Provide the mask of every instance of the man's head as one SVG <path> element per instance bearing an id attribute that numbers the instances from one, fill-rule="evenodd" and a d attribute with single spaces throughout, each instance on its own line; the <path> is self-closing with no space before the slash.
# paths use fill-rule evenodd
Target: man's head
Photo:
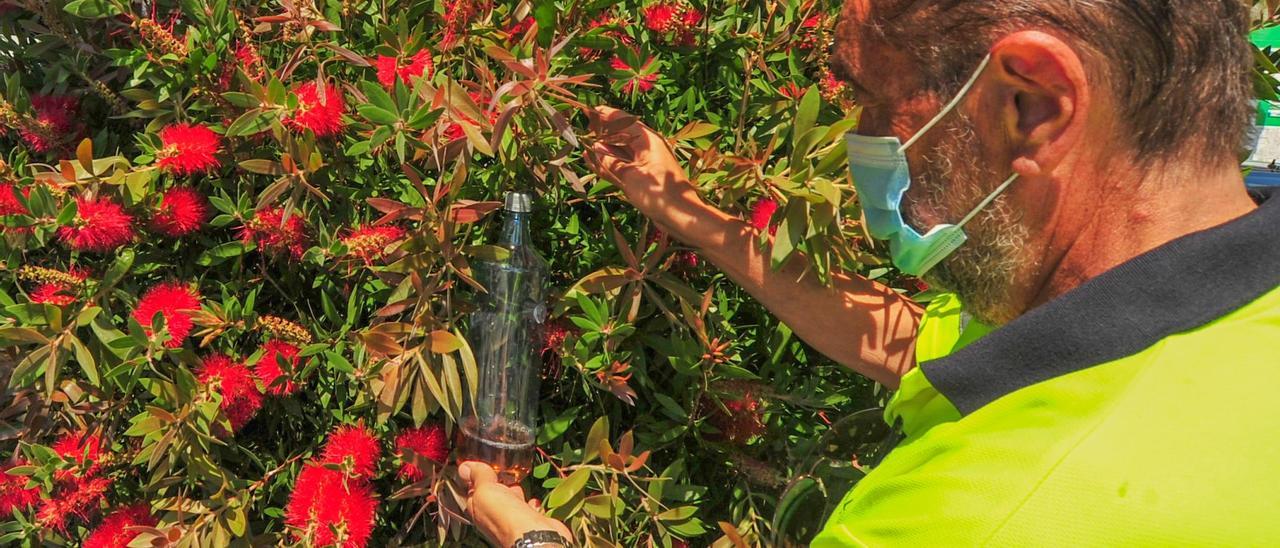
<path id="1" fill-rule="evenodd" d="M 1181 171 L 1210 171 L 1233 165 L 1251 113 L 1250 52 L 1246 41 L 1247 7 L 1239 0 L 848 0 L 833 46 L 832 69 L 851 84 L 864 108 L 858 132 L 868 135 L 895 135 L 905 142 L 942 108 L 989 53 L 993 61 L 960 106 L 907 152 L 914 182 L 904 201 L 904 215 L 919 230 L 957 221 L 1013 171 L 1022 179 L 966 227 L 970 241 L 931 272 L 928 281 L 959 292 L 972 310 L 984 320 L 1004 324 L 1030 307 L 1046 262 L 1053 262 L 1054 228 L 1086 213 L 1111 192 L 1116 169 L 1156 172 L 1175 166 Z"/>

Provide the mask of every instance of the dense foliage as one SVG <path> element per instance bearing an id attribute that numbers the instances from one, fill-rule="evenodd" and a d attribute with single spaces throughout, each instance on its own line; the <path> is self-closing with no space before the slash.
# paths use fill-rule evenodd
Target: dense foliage
<path id="1" fill-rule="evenodd" d="M 754 223 L 776 262 L 802 251 L 822 277 L 837 269 L 864 273 L 916 293 L 917 282 L 898 278 L 864 245 L 839 136 L 853 127 L 853 107 L 824 66 L 834 6 L 799 0 L 742 2 L 523 0 L 11 0 L 0 3 L 0 47 L 6 76 L 0 107 L 0 141 L 9 153 L 0 168 L 0 377 L 7 388 L 0 400 L 0 543 L 106 546 L 266 544 L 373 545 L 481 543 L 466 525 L 449 454 L 454 425 L 477 369 L 466 342 L 472 263 L 492 256 L 501 193 L 515 189 L 536 192 L 535 243 L 552 264 L 554 317 L 546 334 L 537 464 L 526 487 L 583 539 L 603 546 L 756 545 L 800 540 L 883 447 L 877 412 L 879 390 L 812 351 L 695 253 L 664 235 L 623 203 L 617 190 L 589 174 L 579 151 L 595 138 L 583 111 L 595 104 L 616 104 L 666 135 L 709 201 Z"/>
<path id="2" fill-rule="evenodd" d="M 878 263 L 861 252 L 839 136 L 851 126 L 838 84 L 821 68 L 832 15 L 810 4 L 775 2 L 744 4 L 431 1 L 75 1 L 8 3 L 1 18 L 9 69 L 0 112 L 11 151 L 3 168 L 4 260 L 0 337 L 6 346 L 5 477 L 0 493 L 7 542 L 44 543 L 132 535 L 198 544 L 305 542 L 320 545 L 479 542 L 465 525 L 447 451 L 475 365 L 465 341 L 474 262 L 492 254 L 500 195 L 514 189 L 536 192 L 535 241 L 551 263 L 555 297 L 544 352 L 542 423 L 530 489 L 577 533 L 602 545 L 757 543 L 767 540 L 783 484 L 834 418 L 874 404 L 873 387 L 813 353 L 695 253 L 663 235 L 621 202 L 617 190 L 590 175 L 579 151 L 594 139 L 583 111 L 591 104 L 617 104 L 668 136 L 710 200 L 776 235 L 775 259 L 806 250 L 818 272 Z"/>

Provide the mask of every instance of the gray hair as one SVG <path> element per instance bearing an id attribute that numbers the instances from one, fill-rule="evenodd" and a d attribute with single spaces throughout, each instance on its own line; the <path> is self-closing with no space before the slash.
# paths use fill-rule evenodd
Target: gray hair
<path id="1" fill-rule="evenodd" d="M 1240 142 L 1254 111 L 1250 101 L 1254 98 L 1251 79 L 1252 53 L 1248 44 L 1249 12 L 1244 0 L 887 0 L 876 3 L 870 22 L 891 43 L 908 45 L 907 53 L 921 67 L 930 90 L 945 96 L 953 94 L 990 48 L 1005 33 L 1034 28 L 1068 38 L 1083 48 L 1082 57 L 1092 78 L 1099 78 L 1114 95 L 1137 162 L 1166 160 L 1176 155 L 1192 154 L 1203 160 L 1236 159 Z"/>

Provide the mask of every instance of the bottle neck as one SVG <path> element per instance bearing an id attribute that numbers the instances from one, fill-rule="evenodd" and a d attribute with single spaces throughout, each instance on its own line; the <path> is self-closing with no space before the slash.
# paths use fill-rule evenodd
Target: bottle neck
<path id="1" fill-rule="evenodd" d="M 530 240 L 529 219 L 528 213 L 505 211 L 506 217 L 501 237 L 500 243 L 505 246 L 512 247 L 523 246 L 528 244 Z"/>

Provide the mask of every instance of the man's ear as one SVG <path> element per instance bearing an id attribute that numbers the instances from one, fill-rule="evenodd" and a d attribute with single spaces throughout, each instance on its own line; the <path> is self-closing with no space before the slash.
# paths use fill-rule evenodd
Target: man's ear
<path id="1" fill-rule="evenodd" d="M 992 47 L 984 104 L 995 107 L 999 113 L 1000 130 L 1004 132 L 1017 170 L 1025 175 L 1051 171 L 1084 138 L 1085 114 L 1090 106 L 1089 82 L 1083 63 L 1074 50 L 1058 37 L 1040 31 L 1023 31 L 1006 36 Z"/>

